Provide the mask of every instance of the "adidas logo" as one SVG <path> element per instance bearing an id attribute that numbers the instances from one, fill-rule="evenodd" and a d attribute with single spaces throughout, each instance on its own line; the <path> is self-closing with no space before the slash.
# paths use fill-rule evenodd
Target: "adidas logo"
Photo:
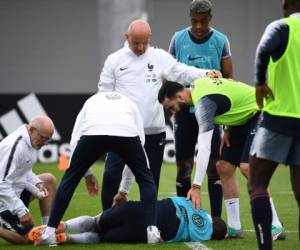
<path id="1" fill-rule="evenodd" d="M 17 104 L 19 110 L 26 120 L 24 122 L 16 110 L 12 110 L 4 114 L 0 117 L 0 123 L 7 135 L 14 131 L 15 130 L 26 122 L 26 123 L 36 116 L 41 115 L 47 115 L 46 111 L 44 109 L 39 101 L 35 95 L 36 94 L 29 94 L 23 98 L 18 101 Z M 52 140 L 61 140 L 61 136 L 55 128 Z M 0 140 L 4 137 L 1 133 L 0 135 Z"/>
<path id="2" fill-rule="evenodd" d="M 0 116 L 0 140 L 24 124 L 29 122 L 33 118 L 39 115 L 48 115 L 35 94 L 32 93 L 15 102 L 17 103 L 17 107 L 5 113 Z M 57 143 L 62 140 L 62 137 L 55 127 L 51 143 L 44 146 L 38 151 L 35 157 L 38 161 L 46 163 L 57 162 L 60 154 L 60 152 L 70 152 L 70 147 L 69 143 Z"/>

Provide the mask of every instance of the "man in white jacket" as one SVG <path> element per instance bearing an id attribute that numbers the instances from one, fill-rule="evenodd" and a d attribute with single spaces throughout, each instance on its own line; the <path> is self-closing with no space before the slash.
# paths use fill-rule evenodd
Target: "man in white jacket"
<path id="1" fill-rule="evenodd" d="M 150 168 L 152 172 L 157 189 L 158 189 L 161 166 L 163 158 L 165 136 L 165 121 L 164 112 L 162 106 L 157 100 L 158 92 L 164 79 L 188 85 L 196 79 L 210 74 L 212 76 L 219 75 L 219 71 L 200 69 L 180 63 L 167 52 L 161 49 L 150 46 L 151 30 L 149 24 L 143 20 L 135 20 L 129 26 L 126 36 L 126 42 L 124 47 L 109 56 L 106 60 L 100 76 L 98 87 L 99 92 L 112 91 L 116 91 L 125 95 L 136 103 L 142 116 L 145 135 L 145 148 L 149 161 Z M 121 157 L 117 154 L 113 153 L 109 153 L 107 157 L 102 188 L 102 202 L 103 210 L 111 207 L 114 195 L 118 192 L 118 188 L 121 180 L 121 174 L 125 164 Z"/>
<path id="2" fill-rule="evenodd" d="M 71 141 L 71 145 L 74 149 L 70 161 L 70 165 L 63 177 L 55 197 L 50 217 L 49 222 L 41 237 L 35 244 L 38 245 L 56 245 L 55 230 L 58 226 L 77 186 L 82 177 L 95 161 L 108 152 L 114 152 L 121 156 L 124 161 L 132 171 L 138 183 L 140 190 L 141 202 L 144 209 L 146 225 L 148 225 L 147 230 L 148 243 L 157 243 L 161 240 L 159 232 L 156 226 L 157 222 L 157 213 L 156 209 L 157 191 L 143 146 L 144 140 L 144 135 L 142 119 L 136 105 L 127 97 L 114 91 L 95 94 L 86 101 L 76 120 L 73 131 Z"/>
<path id="3" fill-rule="evenodd" d="M 28 124 L 23 125 L 5 138 L 0 143 L 0 225 L 0 237 L 1 237 L 13 243 L 26 243 L 24 236 L 33 227 L 33 218 L 27 206 L 33 195 L 40 199 L 40 205 L 43 223 L 47 223 L 54 194 L 56 185 L 55 178 L 52 174 L 48 173 L 37 175 L 32 172 L 32 168 L 35 161 L 35 150 L 39 149 L 51 139 L 54 129 L 54 125 L 50 118 L 44 116 L 40 116 L 35 118 Z"/>

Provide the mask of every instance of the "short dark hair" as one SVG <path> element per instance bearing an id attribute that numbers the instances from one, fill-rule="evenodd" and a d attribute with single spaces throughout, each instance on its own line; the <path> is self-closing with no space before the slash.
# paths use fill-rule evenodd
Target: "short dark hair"
<path id="1" fill-rule="evenodd" d="M 208 0 L 193 0 L 190 5 L 190 15 L 193 14 L 201 14 L 206 13 L 211 14 L 212 6 L 211 2 Z"/>
<path id="2" fill-rule="evenodd" d="M 299 8 L 300 4 L 300 1 L 298 0 L 285 0 L 284 3 L 283 7 L 284 9 L 288 8 L 292 6 L 298 8 Z"/>
<path id="3" fill-rule="evenodd" d="M 225 237 L 227 233 L 227 226 L 223 219 L 222 219 L 218 217 L 212 216 L 213 233 L 212 234 L 211 239 L 214 240 L 221 240 L 225 239 Z"/>
<path id="4" fill-rule="evenodd" d="M 176 97 L 176 93 L 177 93 L 183 90 L 184 88 L 184 86 L 178 83 L 169 81 L 165 81 L 162 85 L 159 91 L 158 96 L 158 100 L 161 104 L 163 102 L 165 98 L 173 99 Z"/>

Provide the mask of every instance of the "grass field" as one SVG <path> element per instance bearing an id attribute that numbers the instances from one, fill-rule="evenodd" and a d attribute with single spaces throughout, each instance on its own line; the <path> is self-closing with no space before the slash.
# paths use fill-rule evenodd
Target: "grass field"
<path id="1" fill-rule="evenodd" d="M 276 172 L 271 183 L 271 189 L 279 217 L 284 224 L 287 231 L 287 239 L 284 241 L 276 241 L 273 245 L 273 249 L 278 250 L 291 250 L 300 249 L 297 230 L 298 226 L 298 216 L 297 207 L 291 191 L 289 179 L 289 169 L 281 166 Z M 248 195 L 246 191 L 246 182 L 243 177 L 239 173 L 241 195 L 240 200 L 240 209 L 242 225 L 245 231 L 245 239 L 239 240 L 210 241 L 204 243 L 207 248 L 194 246 L 193 248 L 198 250 L 202 249 L 239 250 L 248 250 L 257 249 L 252 223 Z M 89 197 L 86 192 L 85 187 L 83 182 L 81 182 L 64 217 L 66 219 L 78 216 L 85 214 L 90 215 L 95 215 L 101 210 L 100 197 Z M 112 250 L 165 249 L 180 250 L 192 248 L 183 243 L 178 244 L 164 244 L 158 245 L 136 244 L 108 244 L 86 245 L 69 245 L 59 246 L 63 249 L 101 249 Z M 165 163 L 162 168 L 160 187 L 159 194 L 159 198 L 168 197 L 175 194 L 175 165 Z M 35 173 L 51 172 L 56 175 L 58 182 L 64 173 L 57 169 L 56 165 L 52 164 L 37 164 L 34 169 Z M 12 250 L 21 249 L 32 249 L 32 246 L 18 246 L 12 245 L 0 239 L 0 249 L 8 249 Z M 36 224 L 40 223 L 39 211 L 37 202 L 32 202 L 30 209 L 34 216 Z M 94 167 L 94 173 L 99 177 L 100 187 L 103 171 L 103 162 L 98 162 Z M 206 185 L 206 182 L 203 186 L 203 205 L 209 212 L 209 204 Z M 131 191 L 130 198 L 135 200 L 139 198 L 136 184 Z M 223 205 L 223 212 L 222 217 L 226 219 L 226 213 Z"/>

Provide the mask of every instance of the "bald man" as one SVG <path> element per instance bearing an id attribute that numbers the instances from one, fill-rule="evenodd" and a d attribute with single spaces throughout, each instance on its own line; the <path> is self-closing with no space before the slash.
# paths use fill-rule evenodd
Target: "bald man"
<path id="1" fill-rule="evenodd" d="M 46 116 L 38 116 L 32 120 L 29 124 L 24 124 L 5 138 L 0 143 L 0 221 L 2 228 L 0 225 L 0 237 L 1 237 L 13 243 L 26 243 L 26 235 L 33 225 L 33 219 L 28 207 L 29 203 L 33 197 L 39 198 L 42 217 L 42 222 L 47 223 L 49 216 L 56 185 L 54 175 L 47 173 L 36 176 L 32 171 L 33 164 L 35 163 L 35 150 L 39 149 L 49 141 L 53 135 L 54 127 L 52 120 Z"/>
<path id="2" fill-rule="evenodd" d="M 151 30 L 150 26 L 145 20 L 135 20 L 129 25 L 128 30 L 125 34 L 126 42 L 123 48 L 108 56 L 103 67 L 98 85 L 99 92 L 110 91 L 116 91 L 123 94 L 136 103 L 142 116 L 145 135 L 145 150 L 148 157 L 151 170 L 158 190 L 161 166 L 163 158 L 165 139 L 165 119 L 163 109 L 157 100 L 158 91 L 161 86 L 164 79 L 188 85 L 194 80 L 200 77 L 206 76 L 210 71 L 212 75 L 220 73 L 219 72 L 200 69 L 177 62 L 169 53 L 161 49 L 150 46 Z M 102 205 L 104 210 L 112 206 L 114 195 L 118 192 L 118 188 L 120 183 L 124 166 L 124 162 L 118 154 L 110 152 L 106 159 L 106 163 L 102 186 Z"/>

